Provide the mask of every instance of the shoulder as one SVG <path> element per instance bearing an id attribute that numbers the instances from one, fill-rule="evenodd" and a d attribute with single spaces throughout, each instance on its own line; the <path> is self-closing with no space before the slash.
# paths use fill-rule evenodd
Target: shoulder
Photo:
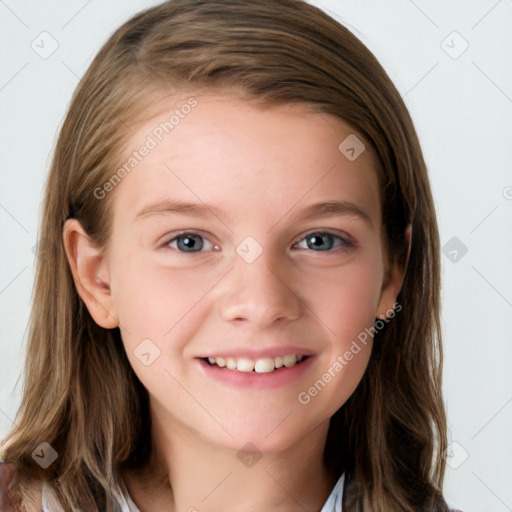
<path id="1" fill-rule="evenodd" d="M 11 487 L 17 475 L 15 464 L 0 461 L 0 510 L 8 512 L 12 512 L 17 510 L 16 505 L 11 493 Z"/>
<path id="2" fill-rule="evenodd" d="M 14 464 L 0 461 L 0 511 L 5 512 L 42 512 L 42 484 L 37 482 L 22 486 L 23 502 L 21 507 L 14 498 L 11 489 L 13 484 L 17 477 L 17 470 Z"/>

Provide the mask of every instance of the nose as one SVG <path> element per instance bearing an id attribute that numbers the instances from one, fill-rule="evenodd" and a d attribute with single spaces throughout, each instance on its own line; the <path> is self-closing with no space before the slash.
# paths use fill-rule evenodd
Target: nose
<path id="1" fill-rule="evenodd" d="M 279 321 L 292 320 L 296 319 L 300 316 L 301 306 L 301 301 L 297 293 L 293 288 L 292 278 L 290 269 L 286 269 L 282 263 L 279 267 L 276 261 L 266 250 L 253 263 L 248 263 L 236 255 L 234 259 L 234 267 L 227 277 L 220 302 L 220 309 L 223 320 L 236 323 L 245 322 L 259 328 L 266 328 Z"/>

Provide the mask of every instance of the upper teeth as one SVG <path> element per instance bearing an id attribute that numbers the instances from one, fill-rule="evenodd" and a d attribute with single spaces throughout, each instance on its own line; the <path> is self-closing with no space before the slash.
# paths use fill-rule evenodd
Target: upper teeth
<path id="1" fill-rule="evenodd" d="M 243 372 L 247 372 L 266 373 L 271 372 L 283 366 L 290 367 L 301 361 L 305 357 L 301 355 L 291 354 L 290 355 L 280 356 L 273 358 L 265 358 L 254 360 L 247 358 L 239 358 L 229 357 L 225 358 L 221 357 L 208 357 L 209 364 L 215 364 L 220 367 L 225 367 L 231 370 L 237 370 Z"/>

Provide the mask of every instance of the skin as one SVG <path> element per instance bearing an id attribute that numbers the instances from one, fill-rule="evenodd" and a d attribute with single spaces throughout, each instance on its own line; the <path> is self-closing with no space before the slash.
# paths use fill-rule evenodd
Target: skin
<path id="1" fill-rule="evenodd" d="M 296 398 L 326 372 L 365 328 L 373 327 L 375 318 L 390 314 L 403 281 L 404 270 L 386 263 L 377 176 L 369 149 L 350 162 L 337 147 L 353 130 L 334 115 L 316 114 L 299 104 L 265 108 L 226 96 L 197 96 L 198 104 L 114 189 L 113 235 L 106 248 L 95 247 L 76 219 L 67 221 L 62 234 L 76 286 L 96 323 L 106 328 L 119 327 L 132 368 L 150 393 L 153 447 L 150 467 L 123 476 L 134 501 L 143 512 L 161 510 L 211 512 L 229 510 L 265 511 L 320 510 L 338 478 L 325 469 L 322 458 L 330 417 L 348 400 L 362 378 L 371 353 L 372 338 L 307 405 Z M 296 380 L 274 389 L 244 389 L 213 380 L 199 371 L 197 357 L 216 351 L 247 347 L 267 348 L 289 343 L 315 351 L 313 364 Z M 204 218 L 181 214 L 158 214 L 136 220 L 137 213 L 149 203 L 168 198 L 207 203 L 227 212 L 225 218 L 211 214 Z M 348 200 L 367 212 L 371 223 L 353 214 L 297 221 L 292 217 L 308 206 L 329 200 Z M 135 151 L 156 126 L 187 100 L 184 96 L 161 104 L 158 115 L 136 127 L 126 147 Z M 204 245 L 201 252 L 180 252 L 177 241 L 164 245 L 181 231 L 196 231 Z M 236 247 L 249 235 L 263 248 L 260 256 L 250 264 L 237 254 Z M 147 367 L 133 353 L 142 340 L 150 338 L 161 354 Z M 250 441 L 262 456 L 251 468 L 243 464 L 236 453 Z M 323 230 L 335 236 L 320 239 L 330 250 L 308 249 L 308 236 Z"/>

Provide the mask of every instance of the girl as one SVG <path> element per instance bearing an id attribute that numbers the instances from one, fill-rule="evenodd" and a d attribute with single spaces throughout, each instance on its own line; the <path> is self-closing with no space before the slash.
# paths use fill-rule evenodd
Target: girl
<path id="1" fill-rule="evenodd" d="M 442 492 L 447 440 L 445 412 L 441 395 L 440 284 L 439 237 L 427 173 L 414 127 L 401 97 L 374 56 L 349 31 L 319 9 L 299 0 L 256 0 L 242 5 L 236 0 L 173 0 L 140 13 L 118 29 L 97 55 L 77 89 L 59 137 L 46 189 L 39 248 L 47 257 L 38 260 L 22 401 L 13 429 L 2 444 L 3 510 L 86 511 L 309 511 L 313 512 L 448 511 Z"/>

